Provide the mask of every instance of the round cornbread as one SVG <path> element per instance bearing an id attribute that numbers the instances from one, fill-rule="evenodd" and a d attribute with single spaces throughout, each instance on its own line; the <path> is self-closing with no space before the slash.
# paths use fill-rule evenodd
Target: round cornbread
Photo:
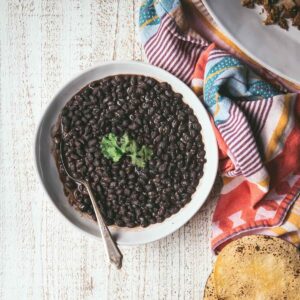
<path id="1" fill-rule="evenodd" d="M 300 299 L 300 254 L 296 247 L 289 243 L 279 238 L 259 235 L 250 235 L 232 242 L 223 249 L 218 256 L 214 268 L 214 281 L 218 299 L 268 300 L 271 299 L 275 300 L 280 299 L 291 300 Z"/>
<path id="2" fill-rule="evenodd" d="M 218 300 L 215 288 L 214 277 L 213 271 L 208 278 L 206 284 L 204 292 L 203 300 Z"/>

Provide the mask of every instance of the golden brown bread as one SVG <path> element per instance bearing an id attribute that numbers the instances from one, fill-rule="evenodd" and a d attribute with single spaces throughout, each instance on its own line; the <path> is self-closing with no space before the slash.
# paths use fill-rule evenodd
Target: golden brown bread
<path id="1" fill-rule="evenodd" d="M 291 300 L 300 299 L 300 255 L 298 249 L 291 244 L 283 240 L 278 238 L 259 235 L 250 235 L 232 242 L 223 249 L 217 258 L 214 268 L 214 280 L 217 296 L 221 299 L 265 300 L 274 299 L 282 299 Z"/>

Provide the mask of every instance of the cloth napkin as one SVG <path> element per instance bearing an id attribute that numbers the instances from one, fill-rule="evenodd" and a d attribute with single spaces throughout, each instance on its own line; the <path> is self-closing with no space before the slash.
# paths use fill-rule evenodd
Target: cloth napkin
<path id="1" fill-rule="evenodd" d="M 209 41 L 192 29 L 191 18 L 184 19 L 184 9 L 179 0 L 146 0 L 141 3 L 139 19 L 140 36 L 149 62 L 167 70 L 191 86 L 210 114 L 219 149 L 219 169 L 223 180 L 223 184 L 212 220 L 212 249 L 218 251 L 231 240 L 247 234 L 267 234 L 282 237 L 298 246 L 300 245 L 300 105 L 300 94 L 284 92 L 284 88 L 276 77 L 268 74 L 269 83 L 237 56 L 232 55 L 229 45 L 225 51 Z M 200 30 L 196 30 L 202 33 L 208 28 L 201 22 Z M 257 72 L 257 66 L 251 65 Z M 213 34 L 210 38 L 214 40 Z"/>

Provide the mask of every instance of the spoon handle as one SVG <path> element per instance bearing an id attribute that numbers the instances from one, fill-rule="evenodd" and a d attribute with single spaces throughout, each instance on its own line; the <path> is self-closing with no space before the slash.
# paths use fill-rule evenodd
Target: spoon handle
<path id="1" fill-rule="evenodd" d="M 123 257 L 118 247 L 113 239 L 107 226 L 98 207 L 97 203 L 95 199 L 92 191 L 89 184 L 87 183 L 84 184 L 87 190 L 91 200 L 95 213 L 97 220 L 98 225 L 100 230 L 105 247 L 106 253 L 111 263 L 115 264 L 119 270 L 122 266 L 122 257 Z"/>

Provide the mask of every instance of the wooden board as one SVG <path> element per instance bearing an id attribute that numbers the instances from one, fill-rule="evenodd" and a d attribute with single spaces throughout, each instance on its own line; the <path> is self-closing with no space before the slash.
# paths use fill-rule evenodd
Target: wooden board
<path id="1" fill-rule="evenodd" d="M 146 60 L 137 36 L 138 30 L 136 21 L 139 0 L 84 0 L 50 0 L 46 1 L 36 0 L 0 0 L 0 69 L 1 73 L 0 90 L 0 238 L 0 299 L 151 299 L 201 299 L 203 290 L 207 277 L 210 272 L 213 258 L 209 244 L 211 231 L 210 220 L 215 201 L 209 201 L 187 225 L 168 237 L 157 242 L 138 247 L 123 247 L 124 259 L 124 268 L 119 272 L 105 263 L 103 248 L 100 241 L 84 235 L 69 224 L 56 210 L 46 196 L 37 178 L 33 164 L 33 144 L 34 132 L 43 111 L 58 88 L 78 72 L 100 61 L 123 59 Z"/>

